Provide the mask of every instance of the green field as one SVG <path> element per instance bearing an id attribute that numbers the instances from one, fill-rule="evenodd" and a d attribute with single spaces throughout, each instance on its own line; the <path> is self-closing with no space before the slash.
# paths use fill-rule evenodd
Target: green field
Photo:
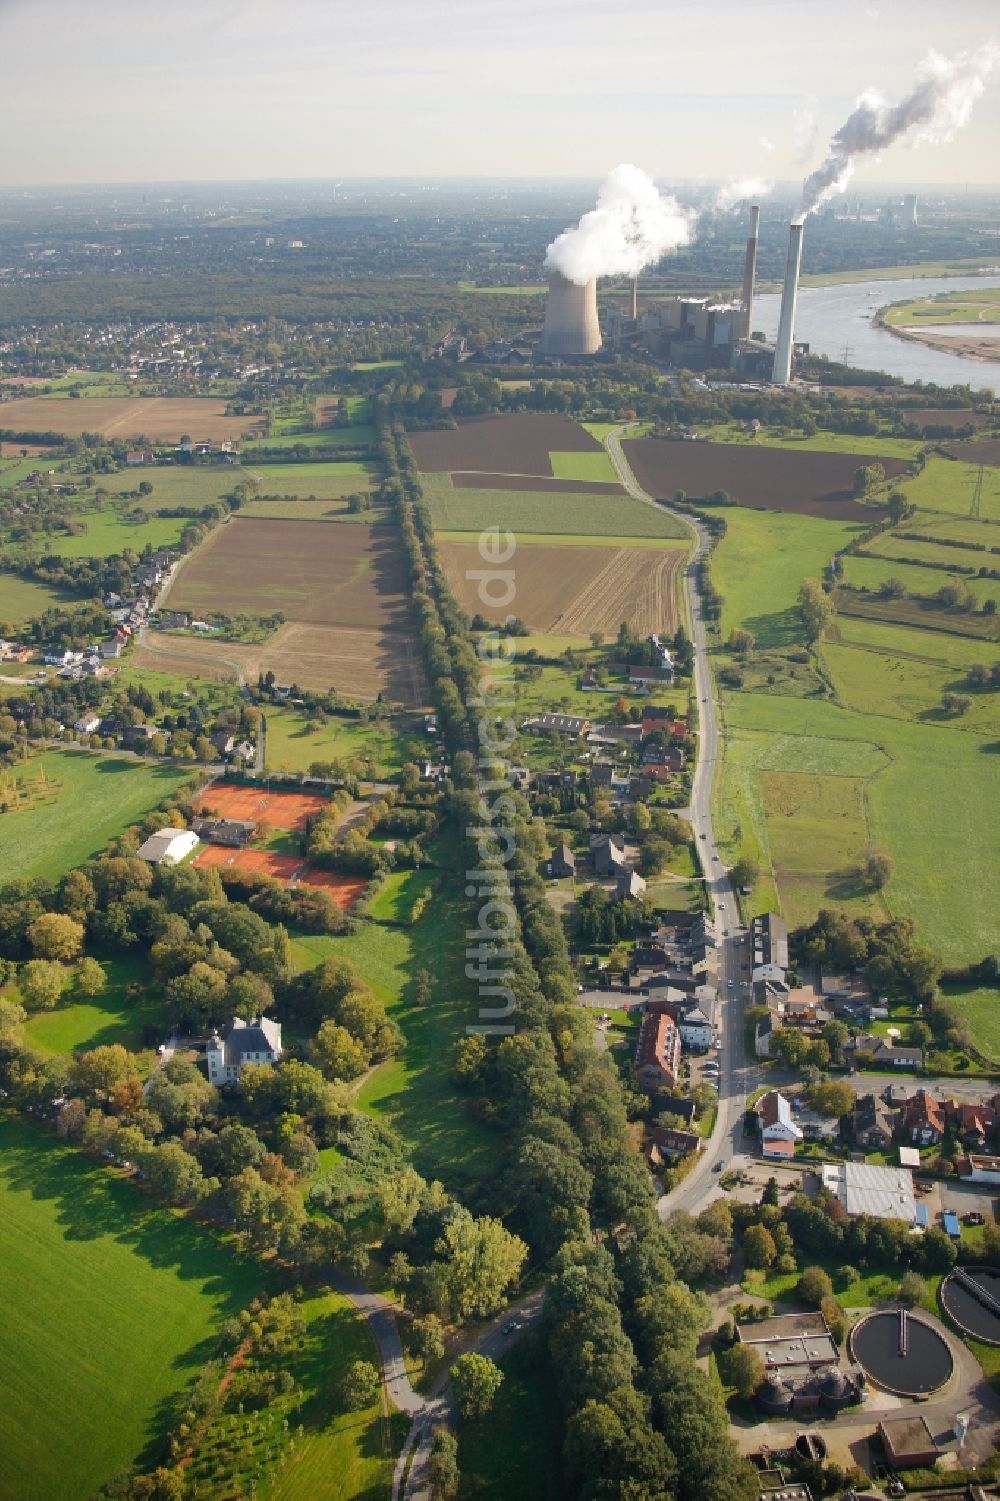
<path id="1" fill-rule="evenodd" d="M 617 473 L 608 454 L 603 452 L 549 452 L 553 477 L 594 482 L 613 483 L 620 483 Z"/>
<path id="2" fill-rule="evenodd" d="M 972 257 L 904 264 L 804 275 L 801 279 L 802 285 L 819 286 L 862 282 L 873 284 L 877 281 L 919 278 L 935 278 L 952 275 L 965 276 L 976 270 L 991 270 L 994 262 L 978 257 Z"/>
<path id="3" fill-rule="evenodd" d="M 979 603 L 988 598 L 1000 599 L 1000 580 L 949 573 L 941 569 L 895 561 L 889 561 L 859 553 L 845 556 L 843 560 L 843 580 L 856 587 L 878 592 L 887 579 L 898 578 L 903 582 L 909 594 L 931 596 L 945 585 L 957 582 L 968 587 Z M 971 560 L 976 556 L 953 549 L 957 563 L 964 563 L 967 557 Z"/>
<path id="4" fill-rule="evenodd" d="M 137 490 L 141 482 L 153 485 L 152 494 L 129 501 L 152 510 L 162 506 L 189 505 L 196 506 L 203 505 L 232 493 L 236 486 L 247 477 L 244 470 L 234 465 L 183 464 L 179 465 L 154 465 L 129 468 L 116 474 L 100 476 L 96 486 L 116 495 Z"/>
<path id="5" fill-rule="evenodd" d="M 982 987 L 946 985 L 941 988 L 969 1027 L 977 1045 L 986 1057 L 1000 1063 L 1000 990 L 994 987 Z"/>
<path id="6" fill-rule="evenodd" d="M 52 606 L 67 602 L 71 597 L 32 580 L 22 579 L 11 573 L 0 572 L 0 625 L 16 628 L 29 619 L 42 613 Z M 7 664 L 0 664 L 0 673 L 9 671 Z"/>
<path id="7" fill-rule="evenodd" d="M 346 460 L 295 464 L 256 464 L 247 466 L 247 474 L 259 486 L 260 494 L 305 499 L 339 499 L 351 493 L 370 489 L 375 468 L 363 461 Z"/>
<path id="8" fill-rule="evenodd" d="M 406 924 L 410 921 L 414 904 L 420 896 L 432 888 L 437 877 L 432 870 L 401 870 L 390 874 L 370 904 L 369 911 L 372 918 L 378 921 Z"/>
<path id="9" fill-rule="evenodd" d="M 309 500 L 305 499 L 291 499 L 289 500 L 255 501 L 242 505 L 239 511 L 240 518 L 312 521 L 335 520 L 339 522 L 355 522 L 363 524 L 386 519 L 385 507 L 372 507 L 366 511 L 353 514 L 348 511 L 346 499 Z"/>
<path id="10" fill-rule="evenodd" d="M 885 322 L 896 327 L 982 322 L 987 325 L 1000 322 L 1000 288 L 989 287 L 965 291 L 945 292 L 932 297 L 894 304 L 884 311 Z"/>
<path id="11" fill-rule="evenodd" d="M 204 1364 L 218 1323 L 247 1304 L 265 1282 L 261 1267 L 239 1259 L 194 1223 L 152 1203 L 138 1189 L 45 1135 L 9 1118 L 0 1121 L 0 1281 L 4 1290 L 4 1315 L 0 1323 L 0 1392 L 3 1438 L 0 1448 L 0 1494 L 17 1501 L 80 1501 L 140 1457 L 161 1434 L 164 1405 Z"/>
<path id="12" fill-rule="evenodd" d="M 922 445 L 919 441 L 887 435 L 859 436 L 820 430 L 810 436 L 799 433 L 787 433 L 778 428 L 769 432 L 764 426 L 755 434 L 747 432 L 739 423 L 729 422 L 698 429 L 714 442 L 736 443 L 754 447 L 779 448 L 794 451 L 812 451 L 855 454 L 906 459 L 914 458 Z"/>
<path id="13" fill-rule="evenodd" d="M 256 441 L 244 446 L 242 456 L 244 463 L 253 463 L 255 458 L 260 458 L 263 450 L 274 448 L 291 448 L 303 444 L 308 447 L 347 448 L 369 447 L 373 442 L 375 434 L 372 425 L 360 423 L 346 428 L 327 428 L 307 433 L 288 432 Z"/>
<path id="14" fill-rule="evenodd" d="M 758 646 L 771 647 L 800 642 L 804 639 L 795 604 L 803 577 L 820 578 L 835 551 L 863 529 L 857 524 L 780 512 L 759 512 L 730 508 L 725 511 L 726 536 L 713 555 L 711 567 L 714 585 L 723 598 L 722 635 L 724 640 L 735 626 L 751 631 Z"/>
<path id="15" fill-rule="evenodd" d="M 890 763 L 867 778 L 868 808 L 873 841 L 889 849 L 896 869 L 884 896 L 891 912 L 913 916 L 923 939 L 938 948 L 951 965 L 978 959 L 996 947 L 992 914 L 1000 901 L 1000 866 L 993 856 L 1000 837 L 1000 806 L 991 791 L 995 782 L 994 739 L 941 722 L 916 721 L 842 708 L 831 702 L 745 693 L 728 694 L 724 712 L 728 731 L 722 776 L 716 790 L 720 835 L 731 858 L 744 849 L 757 854 L 766 876 L 754 891 L 754 910 L 767 907 L 771 852 L 758 768 L 777 736 L 810 738 L 809 760 L 826 777 L 832 766 L 845 767 L 844 741 L 859 742 L 871 768 L 878 752 Z M 804 819 L 799 842 L 806 848 L 815 839 Z M 816 741 L 830 743 L 831 765 L 824 764 Z M 795 839 L 797 823 L 789 818 L 783 837 Z M 813 847 L 819 875 L 825 865 L 823 850 Z M 970 893 L 969 871 L 976 871 L 976 892 Z M 840 866 L 830 861 L 831 878 Z"/>
<path id="16" fill-rule="evenodd" d="M 464 976 L 464 923 L 455 919 L 464 902 L 462 879 L 451 873 L 416 925 L 404 928 L 362 922 L 357 933 L 346 937 L 300 937 L 292 943 L 297 960 L 304 967 L 311 967 L 331 953 L 341 954 L 354 964 L 400 1026 L 407 1041 L 403 1055 L 380 1066 L 362 1085 L 357 1100 L 360 1107 L 385 1120 L 412 1146 L 415 1165 L 425 1176 L 440 1178 L 450 1190 L 459 1192 L 483 1181 L 495 1164 L 497 1137 L 467 1112 L 465 1099 L 450 1082 L 449 1069 L 452 1047 L 479 1018 L 475 985 Z M 422 968 L 432 976 L 432 1000 L 420 1009 L 412 1003 L 414 976 Z"/>
<path id="17" fill-rule="evenodd" d="M 461 1422 L 459 1432 L 460 1501 L 548 1501 L 564 1493 L 561 1478 L 560 1436 L 562 1427 L 552 1373 L 541 1351 L 531 1349 L 531 1336 L 512 1349 L 500 1363 L 505 1378 L 491 1411 L 483 1420 Z"/>
<path id="18" fill-rule="evenodd" d="M 361 768 L 366 777 L 396 776 L 405 763 L 427 755 L 434 742 L 423 733 L 420 716 L 398 715 L 387 721 L 366 723 L 358 719 L 331 718 L 324 722 L 312 721 L 291 709 L 276 707 L 267 709 L 266 761 L 269 769 L 306 772 L 312 763 L 339 760 L 369 763 Z"/>
<path id="19" fill-rule="evenodd" d="M 164 518 L 147 515 L 145 520 L 131 522 L 110 508 L 102 511 L 77 511 L 72 518 L 86 528 L 78 535 L 55 535 L 46 537 L 39 550 L 65 558 L 105 557 L 120 553 L 127 548 L 139 552 L 148 545 L 153 548 L 175 546 L 184 528 L 190 521 L 186 518 Z"/>
<path id="20" fill-rule="evenodd" d="M 71 868 L 100 852 L 119 832 L 154 807 L 191 776 L 191 770 L 165 764 L 147 765 L 112 755 L 55 750 L 33 757 L 17 769 L 16 776 L 36 781 L 42 771 L 50 789 L 46 797 L 41 797 L 29 807 L 0 815 L 0 868 L 4 880 L 39 877 L 54 881 Z"/>
<path id="21" fill-rule="evenodd" d="M 672 516 L 628 496 L 454 488 L 448 474 L 423 474 L 420 480 L 435 530 L 477 531 L 496 525 L 514 532 L 551 535 L 565 533 L 593 538 L 612 537 L 688 538 L 690 532 Z"/>
<path id="22" fill-rule="evenodd" d="M 149 983 L 151 975 L 140 959 L 124 956 L 113 956 L 100 961 L 109 979 L 105 993 L 92 1000 L 74 1000 L 69 986 L 68 998 L 51 1011 L 43 1011 L 30 1015 L 24 1026 L 25 1036 L 32 1047 L 43 1053 L 66 1055 L 107 1044 L 120 1044 L 138 1053 L 143 1047 L 142 1030 L 147 1025 L 165 1029 L 165 1014 L 162 998 L 148 988 L 138 1000 L 126 1000 L 124 993 L 127 985 Z"/>
<path id="23" fill-rule="evenodd" d="M 953 514 L 960 517 L 969 516 L 979 470 L 978 464 L 932 455 L 918 475 L 911 479 L 900 480 L 898 486 L 912 503 L 923 509 Z M 985 520 L 1000 520 L 1000 467 L 984 465 L 980 515 Z M 913 523 L 905 523 L 906 529 L 913 529 Z"/>

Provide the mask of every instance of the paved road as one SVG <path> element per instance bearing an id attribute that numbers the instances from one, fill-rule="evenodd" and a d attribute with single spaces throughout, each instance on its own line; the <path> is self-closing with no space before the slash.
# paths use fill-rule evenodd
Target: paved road
<path id="1" fill-rule="evenodd" d="M 658 1208 L 662 1219 L 679 1210 L 697 1212 L 717 1190 L 718 1176 L 712 1171 L 717 1163 L 727 1166 L 742 1155 L 742 1124 L 747 1093 L 759 1084 L 759 1069 L 745 1055 L 743 1035 L 744 988 L 742 982 L 742 942 L 736 901 L 713 832 L 711 799 L 720 743 L 718 715 L 708 657 L 706 629 L 696 585 L 696 563 L 710 548 L 710 534 L 698 519 L 671 510 L 671 514 L 688 526 L 695 537 L 696 547 L 685 568 L 684 581 L 694 648 L 694 689 L 699 711 L 699 747 L 688 814 L 701 856 L 719 940 L 720 1054 L 720 1105 L 713 1133 L 694 1168 L 677 1188 L 660 1199 Z M 633 497 L 661 511 L 665 509 L 637 483 L 622 449 L 621 437 L 628 427 L 620 427 L 607 435 L 607 449 L 622 484 Z"/>

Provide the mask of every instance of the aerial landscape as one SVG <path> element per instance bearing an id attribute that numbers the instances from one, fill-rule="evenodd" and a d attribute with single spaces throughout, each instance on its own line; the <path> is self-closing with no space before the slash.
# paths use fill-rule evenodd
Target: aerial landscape
<path id="1" fill-rule="evenodd" d="M 670 7 L 378 0 L 362 10 L 301 0 L 140 8 L 120 0 L 0 7 L 5 55 L 0 224 L 0 1501 L 810 1501 L 908 1496 L 977 1501 L 1000 1492 L 1000 51 L 986 0 L 822 9 L 763 0 Z"/>

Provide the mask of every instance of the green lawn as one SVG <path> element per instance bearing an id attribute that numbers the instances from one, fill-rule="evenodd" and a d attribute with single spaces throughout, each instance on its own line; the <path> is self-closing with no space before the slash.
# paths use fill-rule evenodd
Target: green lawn
<path id="1" fill-rule="evenodd" d="M 566 533 L 580 536 L 621 538 L 625 537 L 688 538 L 689 530 L 671 515 L 626 495 L 606 495 L 455 488 L 448 474 L 423 474 L 420 479 L 435 530 L 478 531 L 494 525 L 516 532 L 547 535 Z"/>
<path id="2" fill-rule="evenodd" d="M 954 460 L 932 455 L 916 477 L 900 482 L 899 487 L 915 505 L 934 511 L 948 512 L 960 517 L 969 515 L 974 490 L 978 474 L 978 465 L 960 460 Z M 984 466 L 980 512 L 983 519 L 1000 520 L 1000 467 Z"/>
<path id="3" fill-rule="evenodd" d="M 464 880 L 453 874 L 430 902 L 421 920 L 412 927 L 390 927 L 363 921 L 356 934 L 345 937 L 298 937 L 293 944 L 298 963 L 308 968 L 334 952 L 352 961 L 401 1027 L 407 1042 L 403 1055 L 379 1067 L 357 1095 L 359 1105 L 396 1128 L 413 1149 L 415 1165 L 425 1176 L 441 1178 L 449 1189 L 459 1192 L 481 1182 L 494 1168 L 498 1144 L 495 1135 L 467 1113 L 465 1099 L 451 1083 L 449 1072 L 452 1047 L 479 1020 L 476 987 L 464 976 Z M 432 1000 L 418 1009 L 412 1001 L 415 974 L 423 968 L 432 976 Z"/>
<path id="4" fill-rule="evenodd" d="M 267 729 L 266 756 L 269 769 L 305 772 L 313 762 L 337 760 L 362 762 L 364 774 L 375 777 L 396 775 L 406 762 L 421 759 L 433 749 L 435 742 L 423 733 L 419 716 L 400 714 L 388 720 L 366 723 L 358 719 L 332 718 L 324 722 L 313 721 L 291 709 L 275 706 L 266 712 Z M 310 731 L 309 723 L 316 723 L 318 727 Z"/>
<path id="5" fill-rule="evenodd" d="M 363 461 L 346 460 L 295 464 L 248 464 L 247 473 L 258 485 L 261 494 L 306 499 L 337 499 L 351 493 L 370 489 L 375 468 Z"/>
<path id="6" fill-rule="evenodd" d="M 574 480 L 620 484 L 619 477 L 608 454 L 603 450 L 599 452 L 550 452 L 549 457 L 554 477 Z"/>
<path id="7" fill-rule="evenodd" d="M 562 1418 L 555 1395 L 553 1374 L 541 1348 L 533 1348 L 533 1336 L 528 1336 L 499 1362 L 505 1377 L 490 1414 L 477 1421 L 463 1421 L 459 1428 L 460 1501 L 547 1501 L 564 1493 L 561 1481 L 561 1448 Z"/>
<path id="8" fill-rule="evenodd" d="M 821 578 L 835 551 L 863 529 L 857 524 L 780 512 L 757 512 L 728 507 L 724 514 L 727 530 L 711 559 L 712 580 L 723 598 L 722 635 L 724 639 L 735 626 L 750 630 L 759 646 L 772 647 L 803 641 L 804 637 L 795 605 L 803 577 Z"/>
<path id="9" fill-rule="evenodd" d="M 4 1441 L 0 1446 L 0 1493 L 18 1501 L 80 1501 L 143 1454 L 162 1432 L 164 1403 L 197 1372 L 210 1352 L 218 1322 L 246 1305 L 265 1282 L 260 1266 L 242 1261 L 190 1221 L 152 1204 L 137 1188 L 14 1119 L 0 1120 L 0 1281 L 4 1290 L 4 1315 L 0 1323 L 0 1395 Z"/>
<path id="10" fill-rule="evenodd" d="M 126 987 L 133 983 L 148 983 L 151 977 L 147 968 L 140 959 L 128 956 L 114 956 L 100 961 L 108 976 L 108 984 L 104 994 L 92 1000 L 74 1000 L 71 994 L 53 1010 L 38 1012 L 30 1016 L 24 1026 L 25 1036 L 32 1047 L 46 1054 L 70 1054 L 100 1045 L 119 1043 L 136 1052 L 143 1048 L 142 1030 L 147 1024 L 165 1030 L 165 1014 L 161 998 L 148 990 L 136 1001 L 127 1001 L 124 994 Z"/>
<path id="11" fill-rule="evenodd" d="M 71 597 L 32 580 L 22 579 L 11 573 L 0 572 L 0 627 L 15 629 L 30 618 L 39 615 L 52 606 L 69 602 Z M 9 671 L 8 664 L 0 664 L 0 672 Z"/>
<path id="12" fill-rule="evenodd" d="M 989 597 L 1000 601 L 1000 580 L 950 573 L 940 569 L 859 554 L 844 556 L 843 578 L 846 583 L 878 593 L 887 579 L 894 578 L 901 580 L 909 594 L 931 596 L 947 584 L 958 583 L 968 588 L 980 604 Z M 952 549 L 955 566 L 980 566 L 974 554 Z"/>
<path id="13" fill-rule="evenodd" d="M 407 924 L 410 920 L 414 904 L 421 895 L 432 887 L 438 876 L 433 870 L 403 870 L 394 872 L 389 875 L 369 906 L 369 911 L 372 918 L 378 921 Z"/>
<path id="14" fill-rule="evenodd" d="M 146 765 L 112 755 L 54 750 L 35 757 L 17 768 L 15 776 L 35 781 L 43 773 L 50 790 L 29 807 L 0 815 L 0 868 L 4 879 L 40 877 L 54 881 L 69 869 L 100 852 L 110 840 L 191 777 L 191 770 L 164 764 Z"/>

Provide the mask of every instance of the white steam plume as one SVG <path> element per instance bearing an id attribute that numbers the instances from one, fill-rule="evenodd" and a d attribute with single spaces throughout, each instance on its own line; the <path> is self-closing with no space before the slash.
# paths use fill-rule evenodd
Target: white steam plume
<path id="1" fill-rule="evenodd" d="M 771 183 L 763 179 L 749 177 L 728 183 L 718 190 L 714 202 L 715 208 L 720 212 L 728 212 L 743 202 L 755 201 L 771 192 Z"/>
<path id="2" fill-rule="evenodd" d="M 879 152 L 906 136 L 911 145 L 946 143 L 968 123 L 974 103 L 981 95 L 999 53 L 992 42 L 973 53 L 960 53 L 949 59 L 932 51 L 919 67 L 916 87 L 896 105 L 890 105 L 871 89 L 859 98 L 856 108 L 833 137 L 826 160 L 805 181 L 799 221 L 835 194 L 844 190 L 853 173 L 857 158 Z"/>
<path id="3" fill-rule="evenodd" d="M 547 248 L 546 267 L 559 272 L 570 281 L 582 285 L 601 275 L 635 275 L 690 239 L 691 217 L 671 195 L 661 194 L 647 174 L 633 165 L 621 164 L 612 171 L 599 188 L 596 208 L 583 215 L 577 226 L 563 231 Z"/>

